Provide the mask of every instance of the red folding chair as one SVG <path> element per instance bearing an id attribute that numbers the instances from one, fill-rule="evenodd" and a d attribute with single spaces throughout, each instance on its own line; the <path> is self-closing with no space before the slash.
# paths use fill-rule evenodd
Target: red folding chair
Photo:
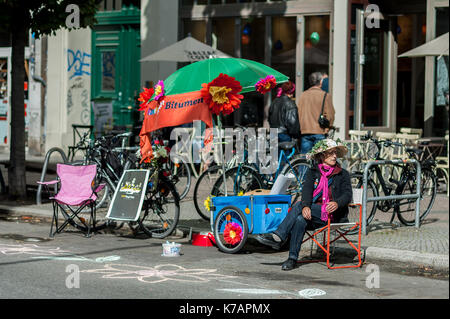
<path id="1" fill-rule="evenodd" d="M 92 228 L 95 230 L 95 220 L 96 214 L 95 203 L 97 198 L 97 194 L 104 186 L 104 184 L 99 185 L 94 188 L 94 182 L 97 171 L 97 165 L 74 166 L 63 164 L 57 164 L 57 175 L 60 180 L 56 180 L 45 182 L 38 182 L 47 188 L 51 185 L 59 183 L 59 190 L 55 196 L 50 198 L 53 205 L 53 217 L 50 232 L 50 237 L 54 237 L 55 233 L 60 233 L 69 224 L 77 228 L 86 234 L 86 237 L 90 237 Z M 86 219 L 78 215 L 87 207 L 89 207 L 90 215 L 90 220 L 86 223 Z M 58 226 L 58 217 L 60 209 L 62 215 L 65 219 L 62 225 Z M 56 230 L 53 233 L 53 225 L 55 225 Z"/>
<path id="2" fill-rule="evenodd" d="M 307 238 L 303 240 L 302 244 L 311 239 L 325 254 L 325 259 L 309 260 L 306 261 L 302 260 L 298 261 L 299 263 L 308 262 L 323 262 L 326 260 L 328 269 L 351 268 L 356 268 L 361 267 L 362 263 L 361 254 L 361 236 L 362 214 L 362 205 L 360 201 L 354 199 L 360 197 L 359 195 L 355 195 L 355 192 L 361 191 L 353 189 L 353 197 L 354 201 L 348 206 L 352 208 L 359 208 L 359 218 L 353 221 L 346 223 L 332 223 L 329 217 L 326 226 L 313 230 L 306 230 Z M 330 258 L 331 254 L 330 245 L 335 243 L 338 239 L 343 238 L 357 254 L 358 260 L 357 264 L 341 266 L 330 266 Z M 357 245 L 347 238 L 350 233 L 354 234 L 357 230 L 358 240 Z M 321 245 L 316 238 L 318 234 L 323 234 L 323 241 Z M 331 241 L 330 237 L 331 231 L 337 234 Z"/>

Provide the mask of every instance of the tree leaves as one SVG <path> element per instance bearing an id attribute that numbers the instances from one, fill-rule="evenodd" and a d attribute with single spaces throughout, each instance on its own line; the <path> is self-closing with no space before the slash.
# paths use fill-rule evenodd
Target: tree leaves
<path id="1" fill-rule="evenodd" d="M 95 16 L 100 0 L 0 0 L 0 12 L 3 12 L 0 16 L 0 31 L 4 31 L 12 33 L 16 24 L 25 24 L 25 28 L 34 32 L 36 37 L 43 35 L 55 34 L 60 28 L 74 29 L 66 25 L 66 17 L 71 14 L 71 11 L 66 12 L 66 8 L 70 5 L 76 5 L 79 10 L 79 14 L 80 28 L 91 27 L 96 23 Z M 17 19 L 17 16 L 22 16 L 24 19 Z"/>

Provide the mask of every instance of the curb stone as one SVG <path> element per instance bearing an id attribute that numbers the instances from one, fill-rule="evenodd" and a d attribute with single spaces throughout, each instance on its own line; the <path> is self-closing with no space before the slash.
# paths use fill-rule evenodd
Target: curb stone
<path id="1" fill-rule="evenodd" d="M 448 271 L 449 267 L 449 255 L 423 253 L 411 251 L 402 250 L 385 248 L 373 247 L 367 247 L 365 251 L 364 257 L 366 262 L 371 260 L 375 260 L 379 259 L 400 262 L 410 263 L 418 265 L 430 266 L 436 269 L 444 270 Z"/>

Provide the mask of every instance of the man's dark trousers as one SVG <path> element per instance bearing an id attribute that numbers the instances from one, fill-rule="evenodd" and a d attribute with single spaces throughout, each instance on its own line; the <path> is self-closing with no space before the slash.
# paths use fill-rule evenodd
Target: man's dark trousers
<path id="1" fill-rule="evenodd" d="M 297 260 L 301 246 L 306 230 L 310 230 L 322 227 L 327 225 L 327 221 L 321 220 L 321 205 L 317 204 L 312 204 L 311 209 L 311 220 L 306 220 L 301 213 L 302 206 L 300 201 L 293 206 L 291 211 L 290 211 L 274 233 L 277 234 L 284 242 L 290 234 L 290 238 L 289 259 L 293 259 Z"/>

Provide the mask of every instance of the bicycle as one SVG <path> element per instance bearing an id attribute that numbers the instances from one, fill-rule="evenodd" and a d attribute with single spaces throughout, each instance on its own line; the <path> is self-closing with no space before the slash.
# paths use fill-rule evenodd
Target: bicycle
<path id="1" fill-rule="evenodd" d="M 165 170 L 168 178 L 174 185 L 179 195 L 179 199 L 181 200 L 185 198 L 189 192 L 191 185 L 191 170 L 189 167 L 185 154 L 178 153 L 174 156 L 171 156 L 170 160 L 163 164 L 161 168 Z M 162 132 L 156 131 L 151 133 L 151 141 L 158 141 L 159 145 L 164 146 L 166 141 L 163 140 Z M 167 151 L 170 153 L 170 150 Z"/>
<path id="2" fill-rule="evenodd" d="M 204 201 L 206 200 L 218 178 L 223 177 L 223 169 L 221 165 L 212 165 L 202 173 L 201 173 L 196 182 L 194 189 L 193 197 L 194 205 L 198 214 L 205 220 L 210 220 L 210 214 L 206 210 L 204 206 Z M 225 163 L 225 171 L 228 169 L 237 165 L 238 156 L 235 154 L 229 162 Z"/>
<path id="3" fill-rule="evenodd" d="M 307 170 L 310 166 L 306 160 L 301 157 L 294 157 L 297 151 L 296 146 L 297 140 L 292 140 L 294 141 L 279 143 L 280 152 L 278 158 L 277 170 L 272 174 L 261 174 L 259 167 L 256 163 L 249 164 L 245 161 L 237 166 L 227 170 L 225 173 L 225 181 L 227 189 L 231 191 L 229 194 L 236 196 L 241 193 L 245 193 L 255 189 L 270 189 L 280 173 L 284 175 L 292 174 L 295 178 L 295 182 L 290 185 L 286 192 L 293 197 L 291 202 L 295 202 L 300 197 L 301 193 L 304 176 Z M 225 196 L 224 178 L 219 178 L 216 182 L 211 192 L 211 196 Z M 287 163 L 282 167 L 283 162 Z"/>
<path id="4" fill-rule="evenodd" d="M 171 235 L 176 228 L 179 220 L 180 211 L 179 196 L 173 183 L 164 175 L 164 171 L 158 168 L 151 168 L 150 177 L 141 211 L 141 214 L 137 222 L 128 222 L 128 225 L 136 236 L 140 229 L 148 236 L 161 239 Z M 144 163 L 139 165 L 139 169 L 148 169 L 147 164 Z"/>
<path id="5" fill-rule="evenodd" d="M 214 185 L 218 178 L 223 177 L 223 168 L 220 162 L 219 154 L 216 152 L 214 152 L 211 157 L 213 159 L 208 168 L 199 175 L 194 188 L 193 197 L 194 205 L 198 214 L 199 214 L 202 219 L 206 220 L 210 220 L 210 213 L 206 209 L 204 205 L 205 200 L 208 198 Z M 239 161 L 242 160 L 238 153 L 234 149 L 233 156 L 224 164 L 225 170 L 229 169 L 238 165 Z M 245 131 L 246 128 L 236 123 L 236 128 L 240 129 Z M 245 138 L 244 141 L 244 149 L 248 148 Z"/>
<path id="6" fill-rule="evenodd" d="M 386 196 L 408 194 L 416 194 L 417 187 L 416 182 L 416 170 L 415 165 L 410 163 L 398 164 L 391 164 L 399 169 L 399 179 L 390 178 L 386 181 L 381 169 L 378 165 L 372 166 L 369 170 L 367 185 L 367 198 L 378 197 L 381 191 Z M 421 150 L 412 148 L 406 148 L 405 150 L 409 157 L 418 161 L 421 165 L 420 222 L 422 222 L 432 209 L 436 195 L 436 178 L 433 167 L 435 164 L 433 160 L 420 161 Z M 366 225 L 370 224 L 374 218 L 377 209 L 387 213 L 393 208 L 390 224 L 392 223 L 396 215 L 403 225 L 410 226 L 415 225 L 415 211 L 416 199 L 396 199 L 392 200 L 371 201 L 367 203 L 367 210 Z M 365 138 L 375 144 L 377 149 L 374 160 L 383 160 L 380 155 L 382 147 L 393 147 L 391 146 L 403 147 L 402 143 L 398 143 L 387 140 L 378 140 L 372 137 L 370 131 Z M 363 172 L 351 173 L 352 188 L 361 188 L 363 185 Z M 357 216 L 349 216 L 350 222 L 358 217 Z M 374 181 L 377 180 L 378 184 Z"/>

